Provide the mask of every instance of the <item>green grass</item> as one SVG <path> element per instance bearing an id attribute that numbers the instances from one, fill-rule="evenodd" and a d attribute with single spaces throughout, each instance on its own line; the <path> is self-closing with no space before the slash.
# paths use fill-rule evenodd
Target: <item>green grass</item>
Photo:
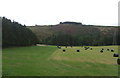
<path id="1" fill-rule="evenodd" d="M 6 76 L 117 76 L 118 74 L 118 66 L 116 63 L 117 58 L 115 57 L 113 57 L 113 53 L 110 53 L 112 52 L 106 50 L 102 53 L 100 53 L 101 48 L 108 49 L 106 48 L 114 49 L 116 54 L 117 52 L 118 54 L 118 47 L 116 46 L 103 46 L 93 47 L 92 45 L 93 50 L 84 50 L 84 48 L 82 47 L 77 47 L 69 48 L 71 47 L 66 48 L 62 47 L 62 49 L 57 49 L 56 47 L 52 46 L 33 46 L 31 47 L 25 47 L 13 48 L 9 48 L 3 49 L 3 75 Z M 64 53 L 61 51 L 64 49 L 68 50 Z M 82 50 L 78 53 L 75 51 L 78 49 Z"/>

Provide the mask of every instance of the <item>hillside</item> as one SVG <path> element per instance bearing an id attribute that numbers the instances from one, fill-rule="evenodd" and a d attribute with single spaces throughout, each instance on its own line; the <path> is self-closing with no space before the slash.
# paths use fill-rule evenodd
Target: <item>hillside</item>
<path id="1" fill-rule="evenodd" d="M 2 18 L 2 47 L 4 48 L 8 47 L 23 46 L 28 46 L 35 45 L 38 41 L 38 40 L 34 33 L 24 25 L 21 24 L 17 22 L 13 21 L 11 21 L 11 20 L 4 17 L 0 17 Z"/>
<path id="2" fill-rule="evenodd" d="M 74 43 L 79 43 L 80 42 L 81 44 L 76 44 L 76 45 L 85 45 L 88 44 L 88 45 L 91 45 L 94 44 L 94 45 L 106 45 L 107 44 L 107 45 L 112 45 L 114 43 L 114 44 L 118 44 L 116 42 L 113 42 L 113 37 L 117 37 L 118 34 L 117 33 L 119 32 L 117 30 L 118 30 L 118 27 L 115 27 L 115 26 L 95 26 L 95 25 L 82 25 L 82 24 L 58 24 L 58 25 L 48 25 L 48 26 L 26 26 L 33 31 L 33 33 L 35 33 L 38 38 L 40 40 L 41 43 L 44 43 L 44 42 L 49 44 L 53 44 L 53 42 L 52 41 L 54 40 L 54 42 L 55 42 L 55 39 L 57 42 L 61 43 L 61 42 L 58 41 L 65 41 L 65 39 L 66 39 L 66 41 L 70 41 L 66 43 L 63 42 L 65 45 L 69 45 Z M 47 41 L 52 42 L 52 43 L 48 43 Z M 72 40 L 70 40 L 70 37 L 72 37 Z M 94 42 L 89 44 L 89 42 Z M 76 40 L 79 41 L 79 42 L 76 42 Z M 52 41 L 49 41 L 49 40 L 52 40 Z M 71 42 L 71 41 L 74 41 L 74 42 Z M 103 43 L 106 42 L 106 44 Z M 67 36 L 69 36 L 69 38 Z M 60 39 L 62 37 L 62 39 Z M 59 38 L 59 40 L 57 38 Z M 68 38 L 67 40 L 66 38 Z M 55 45 L 56 43 L 54 43 Z M 61 45 L 63 45 L 62 43 Z M 59 35 L 59 37 L 58 36 Z M 60 36 L 61 35 L 61 37 Z M 53 38 L 54 37 L 54 39 Z M 83 43 L 83 42 L 85 42 Z M 73 38 L 74 37 L 74 38 Z M 116 39 L 116 38 L 115 39 Z M 107 42 L 106 41 L 107 41 Z M 101 44 L 100 44 L 101 43 Z"/>

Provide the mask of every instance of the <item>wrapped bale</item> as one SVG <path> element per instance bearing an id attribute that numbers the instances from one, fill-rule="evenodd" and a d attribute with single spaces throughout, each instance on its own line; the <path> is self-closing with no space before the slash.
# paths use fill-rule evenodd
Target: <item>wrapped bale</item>
<path id="1" fill-rule="evenodd" d="M 120 65 L 120 59 L 118 57 L 117 62 L 117 64 Z"/>
<path id="2" fill-rule="evenodd" d="M 63 53 L 64 52 L 67 50 L 63 49 Z"/>
<path id="3" fill-rule="evenodd" d="M 80 52 L 80 50 L 77 50 L 77 52 Z"/>
<path id="4" fill-rule="evenodd" d="M 113 54 L 113 57 L 119 57 L 119 54 Z"/>

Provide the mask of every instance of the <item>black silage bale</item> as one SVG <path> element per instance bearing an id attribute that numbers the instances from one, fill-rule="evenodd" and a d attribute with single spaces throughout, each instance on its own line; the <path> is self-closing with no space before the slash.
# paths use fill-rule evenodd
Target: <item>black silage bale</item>
<path id="1" fill-rule="evenodd" d="M 119 57 L 119 54 L 113 54 L 113 57 Z"/>
<path id="2" fill-rule="evenodd" d="M 89 49 L 92 50 L 92 48 Z"/>
<path id="3" fill-rule="evenodd" d="M 108 52 L 110 49 L 107 49 Z"/>
<path id="4" fill-rule="evenodd" d="M 111 50 L 111 52 L 114 52 L 114 50 Z"/>
<path id="5" fill-rule="evenodd" d="M 120 59 L 118 57 L 117 62 L 117 64 L 120 65 Z"/>
<path id="6" fill-rule="evenodd" d="M 103 50 L 99 51 L 102 53 L 103 53 Z"/>
<path id="7" fill-rule="evenodd" d="M 103 47 L 102 50 L 104 50 Z"/>
<path id="8" fill-rule="evenodd" d="M 64 52 L 67 50 L 63 49 L 63 53 Z"/>
<path id="9" fill-rule="evenodd" d="M 80 52 L 80 50 L 77 50 L 77 52 Z"/>

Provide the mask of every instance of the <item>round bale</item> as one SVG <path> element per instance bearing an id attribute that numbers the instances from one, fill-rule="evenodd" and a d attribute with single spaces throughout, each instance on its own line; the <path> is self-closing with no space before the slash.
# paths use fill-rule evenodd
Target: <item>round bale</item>
<path id="1" fill-rule="evenodd" d="M 108 52 L 110 49 L 107 49 Z"/>
<path id="2" fill-rule="evenodd" d="M 63 53 L 64 52 L 67 50 L 63 49 Z"/>
<path id="3" fill-rule="evenodd" d="M 102 53 L 103 53 L 103 50 L 99 51 Z"/>
<path id="4" fill-rule="evenodd" d="M 77 50 L 77 52 L 80 52 L 80 50 Z"/>
<path id="5" fill-rule="evenodd" d="M 114 50 L 111 50 L 111 52 L 114 52 Z"/>
<path id="6" fill-rule="evenodd" d="M 119 57 L 119 54 L 113 54 L 113 57 Z"/>
<path id="7" fill-rule="evenodd" d="M 120 65 L 120 59 L 118 57 L 117 62 L 117 64 Z"/>

